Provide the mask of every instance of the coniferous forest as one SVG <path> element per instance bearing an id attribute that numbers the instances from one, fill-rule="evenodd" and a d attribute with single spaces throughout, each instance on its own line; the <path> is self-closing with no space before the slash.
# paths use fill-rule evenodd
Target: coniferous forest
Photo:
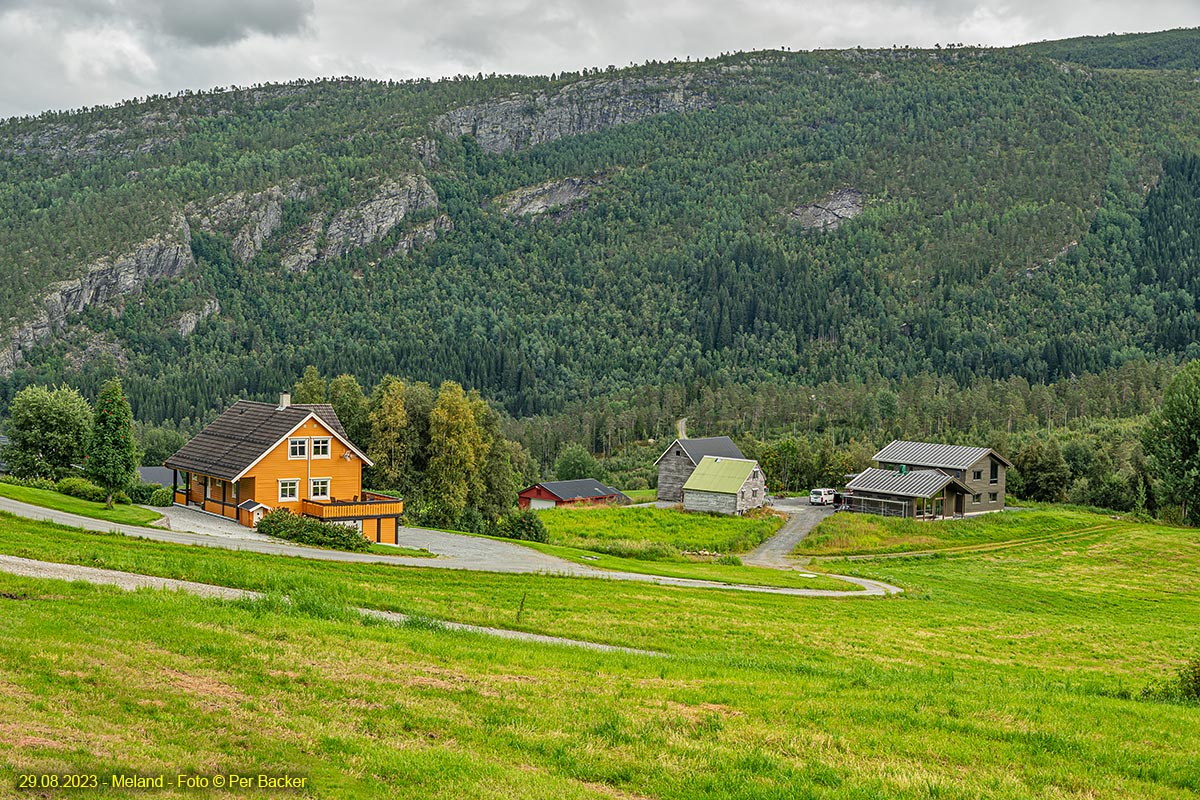
<path id="1" fill-rule="evenodd" d="M 623 450 L 670 434 L 674 418 L 689 415 L 693 433 L 729 433 L 763 443 L 801 434 L 845 448 L 898 434 L 1013 443 L 1035 431 L 1137 418 L 1153 409 L 1179 361 L 1200 356 L 1197 271 L 1200 259 L 1200 30 L 1157 34 L 1048 42 L 1009 50 L 971 47 L 756 53 L 537 77 L 488 76 L 396 83 L 343 79 L 190 93 L 0 122 L 0 322 L 14 332 L 38 320 L 48 293 L 153 241 L 184 232 L 189 259 L 181 273 L 104 296 L 47 324 L 51 335 L 24 342 L 0 381 L 0 408 L 26 384 L 68 382 L 94 398 L 103 382 L 119 373 L 139 423 L 191 432 L 237 398 L 271 399 L 313 364 L 323 376 L 353 375 L 369 390 L 388 374 L 435 385 L 449 379 L 481 393 L 505 413 L 507 431 L 546 469 L 567 441 L 619 462 Z M 376 224 L 386 186 L 427 184 L 429 193 L 387 224 Z M 521 202 L 567 180 L 587 190 L 533 209 Z M 274 217 L 256 208 L 221 220 L 221 209 L 269 195 L 279 198 Z M 1111 470 L 1139 470 L 1137 453 L 1120 452 Z M 647 478 L 631 462 L 621 475 Z"/>

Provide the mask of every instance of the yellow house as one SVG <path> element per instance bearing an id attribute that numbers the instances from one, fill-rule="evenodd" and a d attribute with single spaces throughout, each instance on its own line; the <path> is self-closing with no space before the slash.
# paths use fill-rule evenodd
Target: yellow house
<path id="1" fill-rule="evenodd" d="M 362 470 L 373 463 L 348 437 L 332 406 L 325 404 L 291 404 L 289 395 L 282 395 L 279 404 L 238 401 L 163 464 L 173 470 L 174 503 L 232 519 L 252 528 L 270 510 L 284 508 L 298 514 L 353 526 L 371 541 L 397 543 L 398 518 L 403 512 L 402 500 L 362 490 Z"/>

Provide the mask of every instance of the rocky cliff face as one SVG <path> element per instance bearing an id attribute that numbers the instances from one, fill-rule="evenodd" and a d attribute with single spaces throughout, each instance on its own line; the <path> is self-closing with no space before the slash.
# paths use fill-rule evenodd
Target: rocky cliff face
<path id="1" fill-rule="evenodd" d="M 564 137 L 589 133 L 671 112 L 692 111 L 712 107 L 714 102 L 696 76 L 679 77 L 606 79 L 587 79 L 568 86 L 555 95 L 517 95 L 483 104 L 456 109 L 438 118 L 434 125 L 443 133 L 455 137 L 466 135 L 474 137 L 485 152 L 500 153 L 522 149 Z"/>
<path id="2" fill-rule="evenodd" d="M 864 199 L 860 190 L 850 187 L 832 192 L 824 198 L 814 203 L 800 206 L 791 212 L 790 216 L 806 229 L 835 230 L 843 222 L 853 218 L 862 212 Z"/>
<path id="3" fill-rule="evenodd" d="M 530 187 L 525 187 L 495 198 L 492 203 L 503 213 L 509 216 L 533 216 L 543 214 L 553 209 L 567 209 L 590 196 L 594 188 L 598 187 L 603 182 L 596 178 L 570 178 L 550 181 Z"/>
<path id="4" fill-rule="evenodd" d="M 282 223 L 283 203 L 290 200 L 304 200 L 308 193 L 297 181 L 285 187 L 276 186 L 257 193 L 240 192 L 221 198 L 217 198 L 205 204 L 189 204 L 187 212 L 199 229 L 210 233 L 223 232 L 231 235 L 233 255 L 242 263 L 246 263 L 261 251 L 263 245 L 279 228 Z"/>
<path id="5" fill-rule="evenodd" d="M 8 374 L 22 361 L 26 352 L 61 329 L 68 315 L 75 314 L 93 306 L 114 306 L 124 297 L 139 292 L 145 284 L 168 278 L 178 277 L 194 265 L 190 244 L 191 232 L 183 213 L 177 213 L 171 218 L 168 230 L 158 237 L 145 241 L 130 253 L 116 258 L 104 258 L 90 264 L 82 277 L 53 284 L 41 302 L 39 311 L 34 318 L 6 334 L 0 348 L 0 374 Z"/>
<path id="6" fill-rule="evenodd" d="M 401 235 L 394 246 L 385 253 L 385 258 L 401 253 L 408 253 L 417 248 L 434 241 L 443 233 L 453 230 L 453 222 L 447 215 L 441 214 L 434 218 L 413 226 Z"/>
<path id="7" fill-rule="evenodd" d="M 179 334 L 185 337 L 194 332 L 200 321 L 220 312 L 221 308 L 219 301 L 215 298 L 209 298 L 198 308 L 184 312 L 176 321 L 175 326 Z"/>
<path id="8" fill-rule="evenodd" d="M 362 247 L 383 240 L 408 216 L 414 212 L 437 207 L 439 198 L 423 175 L 409 175 L 385 181 L 371 199 L 357 206 L 337 212 L 327 225 L 320 219 L 314 219 L 302 228 L 292 242 L 284 247 L 281 263 L 289 272 L 305 270 L 318 260 L 336 258 L 358 247 Z"/>

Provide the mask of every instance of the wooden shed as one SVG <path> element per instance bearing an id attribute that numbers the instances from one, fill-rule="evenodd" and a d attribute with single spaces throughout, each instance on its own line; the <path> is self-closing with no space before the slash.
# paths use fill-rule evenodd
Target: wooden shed
<path id="1" fill-rule="evenodd" d="M 742 514 L 751 509 L 763 506 L 766 498 L 765 477 L 757 462 L 750 459 L 704 456 L 682 488 L 683 510 L 728 514 Z"/>
<path id="2" fill-rule="evenodd" d="M 564 481 L 542 482 L 529 487 L 518 493 L 518 506 L 522 509 L 544 509 L 567 505 L 611 503 L 630 503 L 630 498 L 618 490 L 591 478 Z"/>

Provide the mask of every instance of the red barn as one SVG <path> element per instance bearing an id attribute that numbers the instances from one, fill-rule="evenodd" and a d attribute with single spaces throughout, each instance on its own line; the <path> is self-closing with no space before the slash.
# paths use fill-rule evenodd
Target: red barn
<path id="1" fill-rule="evenodd" d="M 611 503 L 626 503 L 630 501 L 628 497 L 616 489 L 590 478 L 574 480 L 538 483 L 523 490 L 518 494 L 518 504 L 521 509 L 538 509 L 551 508 L 565 505 Z"/>

